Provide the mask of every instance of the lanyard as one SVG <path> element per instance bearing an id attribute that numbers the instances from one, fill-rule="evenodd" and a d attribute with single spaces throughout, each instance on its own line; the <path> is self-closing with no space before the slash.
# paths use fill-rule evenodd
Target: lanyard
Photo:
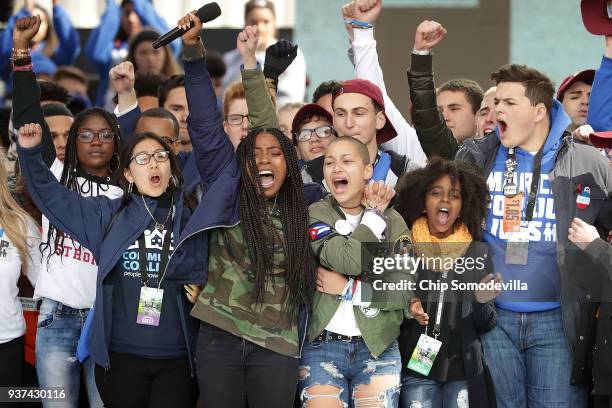
<path id="1" fill-rule="evenodd" d="M 140 274 L 141 281 L 143 286 L 147 287 L 148 277 L 147 270 L 146 247 L 144 232 L 139 239 L 139 252 Z M 160 256 L 160 263 L 159 272 L 164 270 L 169 259 L 169 252 L 172 230 L 172 221 L 170 224 L 166 226 L 166 230 L 163 239 L 163 244 Z M 161 286 L 161 279 L 158 283 L 158 290 Z"/>
<path id="2" fill-rule="evenodd" d="M 380 150 L 378 158 L 374 166 L 373 174 L 371 180 L 376 181 L 385 181 L 391 166 L 391 157 L 389 153 Z"/>
<path id="3" fill-rule="evenodd" d="M 441 290 L 439 293 L 437 309 L 436 310 L 436 316 L 434 324 L 433 333 L 435 339 L 437 339 L 441 332 L 441 322 L 443 313 L 444 305 L 444 297 L 445 291 Z M 427 314 L 429 317 L 431 314 L 431 306 L 433 303 L 432 299 L 428 299 Z M 444 284 L 446 280 L 448 275 L 448 271 L 442 272 L 442 280 Z M 430 292 L 428 298 L 433 298 L 433 292 Z M 427 332 L 428 326 L 425 326 L 425 334 L 427 337 Z"/>
<path id="4" fill-rule="evenodd" d="M 543 144 L 542 146 L 535 156 L 530 189 L 529 193 L 525 219 L 528 223 L 532 220 L 541 173 L 541 168 L 544 146 Z M 504 176 L 505 177 L 503 189 L 505 196 L 512 197 L 518 193 L 516 179 L 516 172 L 517 164 L 515 148 L 508 148 L 508 158 L 506 161 L 506 166 Z"/>

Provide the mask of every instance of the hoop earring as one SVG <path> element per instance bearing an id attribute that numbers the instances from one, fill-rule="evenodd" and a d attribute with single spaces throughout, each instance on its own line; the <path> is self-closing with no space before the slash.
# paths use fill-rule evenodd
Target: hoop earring
<path id="1" fill-rule="evenodd" d="M 130 182 L 128 188 L 128 195 L 131 195 L 133 187 L 133 182 Z"/>
<path id="2" fill-rule="evenodd" d="M 120 159 L 117 153 L 114 153 L 113 158 L 112 156 L 111 162 L 116 156 L 117 164 L 116 168 L 115 170 L 111 170 L 109 165 L 109 171 L 111 174 L 115 174 L 120 168 Z"/>

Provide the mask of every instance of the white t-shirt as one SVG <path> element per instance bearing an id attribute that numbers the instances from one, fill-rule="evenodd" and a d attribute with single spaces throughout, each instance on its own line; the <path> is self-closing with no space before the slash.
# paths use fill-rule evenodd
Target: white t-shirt
<path id="1" fill-rule="evenodd" d="M 342 300 L 339 306 L 325 329 L 338 334 L 349 336 L 360 336 L 361 334 L 355 318 L 354 307 L 351 301 Z M 351 227 L 352 233 L 360 223 L 367 225 L 380 240 L 386 226 L 385 221 L 377 215 L 366 213 L 365 217 L 362 213 L 358 215 L 350 215 L 343 211 L 346 221 L 348 221 Z"/>
<path id="2" fill-rule="evenodd" d="M 17 283 L 22 271 L 22 260 L 17 249 L 9 239 L 4 229 L 0 225 L 0 344 L 6 343 L 23 335 L 26 327 L 21 304 L 19 300 Z M 27 241 L 29 257 L 25 271 L 26 275 L 32 284 L 36 282 L 40 267 L 41 257 L 39 249 L 40 239 L 40 230 L 30 219 L 27 223 Z"/>
<path id="3" fill-rule="evenodd" d="M 98 266 L 93 254 L 67 234 L 64 239 L 62 256 L 55 254 L 48 258 L 49 250 L 53 249 L 55 244 L 52 236 L 49 249 L 43 254 L 40 275 L 36 284 L 34 298 L 48 298 L 77 309 L 91 308 L 95 299 L 96 287 L 96 281 Z M 113 199 L 122 197 L 123 191 L 117 186 L 105 184 L 99 184 L 78 176 L 77 181 L 82 187 L 81 196 L 95 196 L 102 195 Z M 59 181 L 63 170 L 63 163 L 56 159 L 51 168 L 52 172 Z M 43 246 L 47 241 L 49 226 L 49 220 L 43 216 L 43 227 L 42 236 Z"/>

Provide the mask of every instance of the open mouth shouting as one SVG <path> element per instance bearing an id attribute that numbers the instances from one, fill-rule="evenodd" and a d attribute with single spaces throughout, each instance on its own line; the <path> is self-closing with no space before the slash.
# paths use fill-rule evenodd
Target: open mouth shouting
<path id="1" fill-rule="evenodd" d="M 267 189 L 271 188 L 274 184 L 275 177 L 273 171 L 269 170 L 265 169 L 267 170 L 260 170 L 258 174 L 259 180 L 259 182 L 261 186 L 264 190 Z"/>
<path id="2" fill-rule="evenodd" d="M 332 184 L 334 184 L 330 187 L 332 188 L 334 194 L 338 194 L 338 195 L 342 194 L 346 192 L 348 188 L 348 181 L 346 177 L 342 176 L 336 176 L 332 178 Z"/>

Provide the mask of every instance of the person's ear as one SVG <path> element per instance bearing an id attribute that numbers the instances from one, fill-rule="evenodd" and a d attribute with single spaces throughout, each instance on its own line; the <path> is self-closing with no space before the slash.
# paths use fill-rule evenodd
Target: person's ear
<path id="1" fill-rule="evenodd" d="M 366 165 L 364 169 L 364 180 L 368 181 L 369 180 L 372 178 L 373 174 L 373 165 L 370 163 Z"/>
<path id="2" fill-rule="evenodd" d="M 134 181 L 133 175 L 132 174 L 129 168 L 125 168 L 124 171 L 124 176 L 129 183 L 133 183 Z"/>
<path id="3" fill-rule="evenodd" d="M 382 129 L 385 125 L 387 120 L 385 114 L 381 111 L 379 111 L 376 115 L 376 129 L 378 130 Z"/>
<path id="4" fill-rule="evenodd" d="M 545 119 L 548 115 L 548 111 L 544 103 L 539 102 L 535 107 L 536 111 L 535 116 L 535 122 L 538 123 Z"/>

